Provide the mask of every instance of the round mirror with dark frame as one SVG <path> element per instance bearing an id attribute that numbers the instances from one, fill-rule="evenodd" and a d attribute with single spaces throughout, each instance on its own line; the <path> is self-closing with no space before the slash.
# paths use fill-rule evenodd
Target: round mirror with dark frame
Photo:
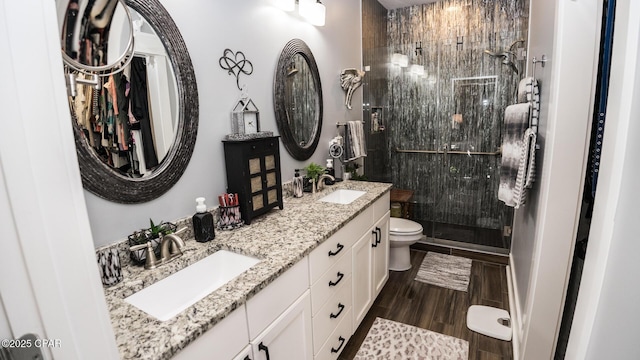
<path id="1" fill-rule="evenodd" d="M 304 41 L 297 39 L 293 39 L 286 44 L 279 58 L 276 70 L 274 85 L 274 105 L 277 125 L 285 147 L 292 157 L 298 160 L 305 160 L 311 157 L 318 145 L 322 125 L 323 111 L 322 89 L 317 65 L 311 51 Z"/>
<path id="2" fill-rule="evenodd" d="M 177 182 L 184 172 L 192 155 L 198 129 L 198 95 L 194 70 L 184 41 L 177 27 L 164 7 L 156 0 L 121 0 L 130 10 L 135 41 L 131 64 L 107 76 L 101 71 L 97 86 L 77 86 L 80 91 L 70 90 L 70 105 L 77 152 L 83 185 L 87 190 L 105 199 L 120 203 L 137 203 L 146 202 L 161 196 Z M 76 72 L 77 63 L 70 67 L 65 58 L 66 71 L 77 77 L 79 83 L 91 81 L 83 77 L 92 73 L 90 67 Z M 117 29 L 127 29 L 126 21 L 114 19 L 115 24 L 109 24 L 111 39 L 118 39 Z M 127 102 L 102 89 L 119 88 L 121 92 L 113 90 L 116 94 L 126 93 Z M 84 100 L 86 104 L 82 112 L 77 107 Z M 121 44 L 127 44 L 126 36 L 122 35 Z M 126 46 L 109 46 L 120 50 Z M 93 98 L 89 102 L 86 93 Z"/>

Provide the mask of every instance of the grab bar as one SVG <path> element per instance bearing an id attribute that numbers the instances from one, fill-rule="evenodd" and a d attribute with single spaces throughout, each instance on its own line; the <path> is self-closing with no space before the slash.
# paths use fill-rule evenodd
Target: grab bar
<path id="1" fill-rule="evenodd" d="M 494 152 L 483 152 L 461 151 L 452 151 L 448 150 L 444 151 L 440 150 L 405 150 L 397 148 L 394 150 L 399 153 L 416 153 L 439 154 L 445 154 L 472 155 L 495 156 L 502 155 L 501 148 Z"/>

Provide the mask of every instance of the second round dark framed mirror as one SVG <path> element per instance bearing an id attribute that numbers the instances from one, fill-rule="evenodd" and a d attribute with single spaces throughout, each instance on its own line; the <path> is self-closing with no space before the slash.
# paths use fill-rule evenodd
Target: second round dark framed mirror
<path id="1" fill-rule="evenodd" d="M 317 147 L 322 126 L 323 108 L 322 88 L 318 68 L 313 55 L 306 43 L 299 39 L 293 39 L 287 43 L 282 51 L 277 64 L 274 85 L 274 105 L 277 125 L 285 147 L 292 157 L 298 160 L 305 160 L 310 158 Z"/>

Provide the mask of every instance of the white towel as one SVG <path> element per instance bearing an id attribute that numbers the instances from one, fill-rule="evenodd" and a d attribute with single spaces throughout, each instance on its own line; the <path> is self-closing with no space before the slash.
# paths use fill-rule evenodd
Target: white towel
<path id="1" fill-rule="evenodd" d="M 346 135 L 348 138 L 348 143 L 350 147 L 349 156 L 346 161 L 351 161 L 361 157 L 367 156 L 364 135 L 364 130 L 362 121 L 347 121 Z"/>
<path id="2" fill-rule="evenodd" d="M 529 120 L 531 105 L 528 103 L 509 105 L 505 110 L 504 129 L 502 147 L 502 155 L 500 171 L 500 181 L 498 195 L 498 199 L 502 201 L 508 206 L 515 207 L 518 203 L 515 191 L 517 177 L 522 155 L 522 149 L 523 137 L 529 125 Z"/>
<path id="3" fill-rule="evenodd" d="M 535 178 L 535 160 L 536 140 L 537 136 L 535 131 L 531 128 L 528 128 L 525 132 L 522 143 L 520 160 L 513 195 L 515 202 L 514 208 L 517 209 L 526 202 L 527 189 L 531 189 Z"/>

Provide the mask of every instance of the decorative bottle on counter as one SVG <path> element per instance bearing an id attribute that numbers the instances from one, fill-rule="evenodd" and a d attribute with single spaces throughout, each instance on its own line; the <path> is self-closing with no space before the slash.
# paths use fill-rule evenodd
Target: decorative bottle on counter
<path id="1" fill-rule="evenodd" d="M 213 219 L 213 215 L 206 210 L 205 199 L 204 197 L 200 197 L 196 199 L 197 204 L 196 209 L 196 214 L 193 215 L 192 219 L 194 234 L 195 239 L 199 242 L 207 242 L 213 240 L 215 237 L 214 224 Z"/>
<path id="2" fill-rule="evenodd" d="M 293 195 L 294 197 L 299 198 L 303 196 L 303 179 L 300 175 L 299 173 L 299 169 L 295 169 L 295 172 L 294 177 L 292 182 L 293 186 Z"/>
<path id="3" fill-rule="evenodd" d="M 327 159 L 326 162 L 326 168 L 325 173 L 330 175 L 335 178 L 335 170 L 333 166 L 333 159 Z M 326 179 L 324 183 L 328 185 L 332 185 L 336 182 L 334 180 Z"/>

